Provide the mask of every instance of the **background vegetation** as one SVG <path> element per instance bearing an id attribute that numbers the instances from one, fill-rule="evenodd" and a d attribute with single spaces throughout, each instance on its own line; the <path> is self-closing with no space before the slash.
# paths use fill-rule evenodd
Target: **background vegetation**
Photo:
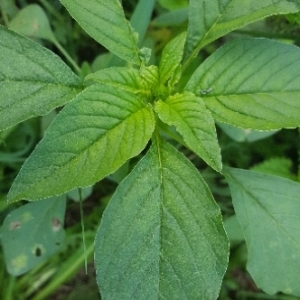
<path id="1" fill-rule="evenodd" d="M 83 191 L 83 201 L 86 247 L 88 259 L 88 275 L 85 274 L 78 195 L 77 191 L 68 193 L 65 223 L 65 239 L 60 252 L 53 255 L 22 276 L 14 277 L 7 272 L 6 263 L 0 248 L 0 299 L 34 299 L 100 299 L 95 279 L 93 263 L 93 245 L 95 233 L 98 227 L 102 213 L 117 185 L 138 161 L 138 157 L 133 159 L 114 174 L 98 183 L 94 187 Z M 90 73 L 111 66 L 122 66 L 124 62 L 111 55 L 83 31 L 57 0 L 48 1 L 0 0 L 0 23 L 32 39 L 50 49 L 58 55 L 83 78 Z M 217 130 L 224 164 L 239 168 L 255 170 L 300 181 L 299 170 L 299 133 L 297 129 L 263 133 L 239 129 L 219 123 Z M 210 187 L 222 211 L 231 244 L 230 263 L 222 287 L 219 299 L 272 299 L 291 300 L 297 298 L 284 295 L 268 296 L 258 289 L 245 268 L 247 254 L 243 235 L 235 217 L 228 186 L 223 177 L 206 165 L 203 161 L 181 145 L 177 145 L 197 167 Z M 0 133 L 0 225 L 8 214 L 26 202 L 6 205 L 6 196 L 11 185 L 22 165 L 40 139 L 59 110 L 55 110 L 45 117 L 31 119 Z M 145 34 L 144 45 L 152 49 L 152 62 L 159 60 L 162 49 L 171 39 L 186 28 L 187 16 L 187 0 L 174 1 L 168 0 L 161 0 L 156 3 L 150 23 Z M 267 37 L 300 46 L 300 14 L 271 17 L 255 23 L 229 34 L 204 48 L 190 67 L 191 73 L 209 55 L 226 42 L 232 39 L 246 36 Z M 133 14 L 138 0 L 125 0 L 123 4 L 127 18 L 142 23 L 144 19 L 142 15 L 137 16 Z M 187 81 L 183 77 L 178 86 L 179 91 Z"/>

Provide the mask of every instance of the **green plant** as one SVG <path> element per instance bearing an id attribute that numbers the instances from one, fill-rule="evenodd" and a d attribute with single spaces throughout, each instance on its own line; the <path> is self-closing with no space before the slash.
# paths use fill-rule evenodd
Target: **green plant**
<path id="1" fill-rule="evenodd" d="M 1 66 L 0 127 L 3 130 L 29 118 L 46 114 L 55 108 L 66 104 L 47 130 L 44 137 L 26 161 L 8 193 L 9 204 L 23 199 L 34 201 L 63 194 L 77 187 L 83 188 L 94 184 L 117 170 L 131 158 L 136 156 L 146 149 L 146 153 L 117 188 L 104 213 L 95 241 L 95 264 L 100 292 L 104 299 L 216 299 L 228 263 L 229 243 L 223 226 L 221 212 L 203 178 L 189 160 L 172 145 L 172 139 L 185 146 L 204 160 L 211 168 L 225 176 L 230 186 L 235 211 L 247 243 L 249 253 L 248 268 L 257 285 L 270 294 L 281 292 L 300 296 L 298 280 L 300 256 L 299 216 L 295 213 L 299 210 L 299 183 L 279 177 L 235 168 L 223 167 L 215 126 L 216 121 L 243 128 L 268 131 L 300 126 L 300 71 L 299 67 L 300 51 L 297 47 L 269 39 L 239 39 L 226 44 L 216 51 L 191 74 L 188 68 L 204 46 L 229 32 L 270 15 L 293 13 L 300 11 L 300 1 L 249 1 L 241 6 L 240 1 L 202 0 L 189 0 L 187 32 L 180 33 L 163 49 L 158 66 L 147 65 L 151 54 L 149 48 L 140 48 L 141 41 L 132 27 L 137 28 L 138 13 L 132 17 L 132 26 L 125 18 L 120 1 L 91 0 L 83 2 L 78 0 L 61 0 L 63 5 L 86 32 L 113 53 L 127 62 L 127 67 L 113 67 L 89 74 L 83 82 L 56 56 L 48 50 L 5 28 L 0 27 L 0 62 Z M 5 251 L 5 234 L 30 220 L 19 211 L 19 222 L 7 220 L 2 230 L 2 243 Z M 15 260 L 13 274 L 25 273 L 30 267 L 24 256 Z M 51 211 L 52 231 L 63 233 L 54 225 L 61 224 L 61 217 L 56 220 Z M 35 245 L 34 253 L 37 257 L 44 254 L 41 245 Z M 181 81 L 184 76 L 190 77 L 187 83 L 181 90 Z M 154 1 L 139 1 L 152 7 Z"/>

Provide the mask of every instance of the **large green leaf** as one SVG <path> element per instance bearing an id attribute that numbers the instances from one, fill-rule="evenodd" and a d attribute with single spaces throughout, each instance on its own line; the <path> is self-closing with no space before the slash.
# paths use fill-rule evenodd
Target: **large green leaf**
<path id="1" fill-rule="evenodd" d="M 205 300 L 217 298 L 224 273 L 226 269 L 228 257 L 228 241 L 223 228 L 220 211 L 211 194 L 206 184 L 195 167 L 181 154 L 163 140 L 158 139 L 145 156 L 119 186 L 104 213 L 95 243 L 95 263 L 97 274 L 97 279 L 103 299 L 141 300 L 174 299 L 201 299 Z"/>
<path id="2" fill-rule="evenodd" d="M 87 1 L 75 0 L 61 0 L 62 3 L 67 9 L 71 15 L 88 34 L 110 51 L 127 61 L 131 62 L 138 65 L 140 64 L 139 51 L 137 44 L 137 37 L 130 24 L 125 17 L 124 12 L 119 0 L 91 0 Z"/>
<path id="3" fill-rule="evenodd" d="M 300 2 L 297 0 L 253 0 L 241 2 L 240 0 L 190 0 L 189 9 L 189 20 L 187 40 L 185 51 L 185 59 L 188 60 L 193 59 L 204 45 L 226 34 L 231 31 L 244 26 L 250 23 L 274 14 L 283 14 L 294 13 L 300 10 Z"/>
<path id="4" fill-rule="evenodd" d="M 182 59 L 184 46 L 186 36 L 185 32 L 179 35 L 169 42 L 163 50 L 159 66 L 159 71 L 160 83 L 164 83 L 171 77 L 173 73 L 179 65 Z"/>
<path id="5" fill-rule="evenodd" d="M 10 274 L 17 276 L 25 273 L 39 264 L 61 249 L 65 236 L 65 232 L 63 228 L 66 205 L 66 196 L 60 196 L 33 203 L 26 204 L 21 207 L 14 210 L 6 216 L 1 231 L 1 241 L 4 253 L 7 269 Z"/>
<path id="6" fill-rule="evenodd" d="M 5 129 L 29 118 L 36 116 L 45 115 L 55 108 L 63 105 L 70 101 L 81 89 L 81 81 L 60 58 L 48 50 L 33 42 L 1 26 L 0 27 L 0 95 L 0 130 Z"/>
<path id="7" fill-rule="evenodd" d="M 155 122 L 152 110 L 142 99 L 131 93 L 113 87 L 94 84 L 86 89 L 64 108 L 49 127 L 44 138 L 26 161 L 14 183 L 8 195 L 8 201 L 16 201 L 22 199 L 35 200 L 50 196 L 64 193 L 76 187 L 83 187 L 91 185 L 117 169 L 127 160 L 142 151 L 152 134 Z"/>
<path id="8" fill-rule="evenodd" d="M 264 130 L 277 129 L 285 127 L 295 127 L 300 125 L 300 70 L 299 66 L 300 56 L 300 48 L 275 41 L 264 39 L 246 39 L 231 42 L 222 47 L 209 57 L 195 72 L 186 86 L 186 90 L 201 94 L 207 108 L 211 110 L 216 120 L 236 126 L 246 128 Z"/>
<path id="9" fill-rule="evenodd" d="M 239 169 L 225 168 L 225 175 L 229 183 L 237 218 L 243 229 L 248 249 L 249 258 L 247 268 L 258 286 L 268 293 L 273 294 L 280 291 L 284 293 L 300 296 L 299 274 L 300 256 L 300 220 L 299 216 L 300 206 L 300 184 L 284 178 Z"/>
<path id="10" fill-rule="evenodd" d="M 198 155 L 202 158 L 212 167 L 217 171 L 221 171 L 222 167 L 220 148 L 218 144 L 215 124 L 210 112 L 205 106 L 204 102 L 200 98 L 189 92 L 186 92 L 182 94 L 176 94 L 166 99 L 166 101 L 157 101 L 155 105 L 155 110 L 158 114 L 161 120 L 171 126 L 175 126 L 178 131 L 183 137 L 187 145 Z"/>

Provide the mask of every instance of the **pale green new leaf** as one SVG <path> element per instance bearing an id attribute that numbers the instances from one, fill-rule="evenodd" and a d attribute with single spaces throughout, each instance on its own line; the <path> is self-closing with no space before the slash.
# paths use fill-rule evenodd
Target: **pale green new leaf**
<path id="1" fill-rule="evenodd" d="M 1 26 L 0 27 L 0 120 L 0 130 L 13 126 L 20 122 L 32 117 L 45 115 L 55 108 L 63 105 L 70 101 L 77 94 L 81 91 L 81 81 L 60 58 L 45 48 Z"/>
<path id="2" fill-rule="evenodd" d="M 300 219 L 299 215 L 300 207 L 300 184 L 283 178 L 239 169 L 228 168 L 224 168 L 226 177 L 230 186 L 234 206 L 238 220 L 242 227 L 248 248 L 248 253 L 249 257 L 247 267 L 250 273 L 257 285 L 269 294 L 273 294 L 280 291 L 284 293 L 300 296 L 299 274 L 300 256 Z"/>
<path id="3" fill-rule="evenodd" d="M 119 0 L 91 0 L 87 1 L 75 0 L 61 0 L 61 2 L 67 9 L 71 15 L 88 34 L 107 49 L 125 60 L 138 65 L 140 64 L 139 51 L 137 44 L 137 38 L 130 24 L 125 17 L 124 12 Z"/>
<path id="4" fill-rule="evenodd" d="M 169 42 L 163 50 L 161 58 L 159 65 L 159 73 L 160 81 L 161 83 L 165 83 L 172 75 L 175 70 L 179 65 L 181 61 L 183 54 L 184 45 L 186 36 L 185 32 L 179 35 Z"/>
<path id="5" fill-rule="evenodd" d="M 258 20 L 274 14 L 282 14 L 295 13 L 300 10 L 300 2 L 297 0 L 252 0 L 248 1 L 234 0 L 190 0 L 189 9 L 189 21 L 187 39 L 185 50 L 185 60 L 193 59 L 204 45 L 236 29 Z"/>
<path id="6" fill-rule="evenodd" d="M 26 204 L 14 210 L 6 216 L 1 231 L 1 243 L 3 248 L 5 260 L 8 272 L 14 276 L 18 276 L 32 269 L 60 250 L 63 244 L 65 236 L 65 232 L 63 228 L 66 205 L 66 196 L 60 196 L 33 203 Z"/>
<path id="7" fill-rule="evenodd" d="M 141 76 L 139 71 L 135 69 L 131 68 L 119 67 L 112 67 L 92 73 L 86 76 L 85 80 L 91 80 L 96 82 L 100 84 L 108 85 L 114 87 L 137 94 L 137 93 L 148 95 L 150 92 L 145 81 Z"/>
<path id="8" fill-rule="evenodd" d="M 163 140 L 158 139 L 146 155 L 118 187 L 107 208 L 103 215 L 100 227 L 95 240 L 95 264 L 97 275 L 97 280 L 103 299 L 141 300 L 174 299 L 195 299 L 212 300 L 217 298 L 224 273 L 226 269 L 228 258 L 228 242 L 222 223 L 220 210 L 213 198 L 206 184 L 195 167 L 181 154 Z"/>
<path id="9" fill-rule="evenodd" d="M 86 89 L 64 108 L 49 127 L 43 139 L 25 162 L 8 195 L 8 201 L 16 201 L 22 199 L 35 200 L 64 193 L 76 187 L 83 187 L 91 185 L 118 169 L 125 161 L 142 151 L 151 137 L 155 123 L 152 109 L 142 99 L 131 93 L 113 87 L 94 84 Z"/>
<path id="10" fill-rule="evenodd" d="M 158 114 L 161 120 L 171 126 L 175 126 L 177 130 L 183 137 L 188 147 L 207 162 L 211 167 L 220 172 L 222 168 L 220 149 L 217 138 L 215 124 L 210 112 L 206 107 L 202 99 L 189 92 L 184 93 L 171 96 L 164 101 L 159 100 L 155 104 L 155 110 Z"/>
<path id="11" fill-rule="evenodd" d="M 300 70 L 299 66 L 300 56 L 300 49 L 294 46 L 266 39 L 246 39 L 231 42 L 220 48 L 205 61 L 195 72 L 186 86 L 186 90 L 202 95 L 202 98 L 216 120 L 239 127 L 250 129 L 266 130 L 295 127 L 300 126 Z"/>

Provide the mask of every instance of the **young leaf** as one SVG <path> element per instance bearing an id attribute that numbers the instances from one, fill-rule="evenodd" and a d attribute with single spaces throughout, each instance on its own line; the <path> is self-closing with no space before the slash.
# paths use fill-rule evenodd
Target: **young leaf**
<path id="1" fill-rule="evenodd" d="M 159 73 L 160 81 L 161 83 L 165 83 L 171 76 L 180 63 L 182 58 L 184 45 L 186 36 L 185 32 L 179 35 L 167 44 L 162 53 L 162 54 L 159 66 Z"/>
<path id="2" fill-rule="evenodd" d="M 0 84 L 1 88 L 0 99 L 0 130 L 13 126 L 20 122 L 32 117 L 45 115 L 55 108 L 63 105 L 70 101 L 81 89 L 81 81 L 63 62 L 60 58 L 48 50 L 33 42 L 1 26 L 0 27 L 0 63 L 1 67 L 0 76 Z"/>
<path id="3" fill-rule="evenodd" d="M 110 51 L 127 61 L 135 64 L 140 65 L 139 50 L 137 46 L 137 40 L 134 32 L 130 24 L 125 17 L 124 12 L 119 0 L 91 0 L 87 1 L 75 0 L 61 0 L 61 2 L 67 9 L 71 15 L 88 34 L 98 42 L 100 43 Z"/>
<path id="4" fill-rule="evenodd" d="M 95 84 L 86 89 L 64 108 L 49 127 L 44 138 L 26 161 L 14 183 L 8 195 L 8 201 L 16 201 L 22 199 L 35 200 L 64 193 L 76 187 L 83 187 L 91 185 L 118 169 L 125 161 L 139 153 L 145 146 L 151 137 L 155 125 L 152 109 L 142 99 L 131 93 L 109 86 L 104 86 Z"/>
<path id="5" fill-rule="evenodd" d="M 89 74 L 84 80 L 92 80 L 98 83 L 114 87 L 137 94 L 139 93 L 147 95 L 149 93 L 147 85 L 145 81 L 141 76 L 138 70 L 130 68 L 120 67 L 114 67 L 102 70 L 97 72 Z"/>
<path id="6" fill-rule="evenodd" d="M 210 112 L 200 98 L 189 92 L 182 93 L 171 96 L 165 101 L 158 100 L 155 104 L 155 110 L 158 114 L 161 120 L 171 126 L 175 126 L 178 131 L 183 137 L 187 145 L 198 155 L 202 158 L 213 168 L 218 171 L 221 171 L 222 167 L 220 148 L 218 144 L 215 124 Z"/>
<path id="7" fill-rule="evenodd" d="M 65 232 L 63 228 L 66 205 L 66 196 L 60 196 L 33 203 L 26 204 L 21 207 L 14 210 L 5 218 L 1 232 L 2 233 L 1 240 L 8 272 L 14 276 L 18 276 L 30 270 L 60 250 L 64 240 Z"/>
<path id="8" fill-rule="evenodd" d="M 220 211 L 211 194 L 206 184 L 194 166 L 181 154 L 163 140 L 158 139 L 146 155 L 118 187 L 107 208 L 103 215 L 100 227 L 95 240 L 95 263 L 97 275 L 97 280 L 101 294 L 104 299 L 205 299 L 216 299 L 227 264 L 228 256 L 228 242 L 222 223 Z"/>
<path id="9" fill-rule="evenodd" d="M 297 0 L 253 0 L 241 3 L 240 0 L 190 0 L 189 9 L 189 21 L 186 46 L 185 49 L 185 60 L 189 61 L 195 57 L 203 46 L 212 41 L 213 41 L 229 32 L 253 22 L 271 15 L 278 14 L 283 14 L 294 13 L 300 10 L 300 2 Z"/>
<path id="10" fill-rule="evenodd" d="M 249 258 L 247 268 L 258 286 L 268 293 L 273 294 L 280 291 L 284 293 L 300 296 L 299 276 L 300 254 L 300 220 L 298 212 L 300 211 L 300 184 L 289 180 L 274 176 L 238 169 L 228 168 L 224 168 L 226 178 L 230 186 L 234 206 L 238 220 L 242 227 L 248 248 L 248 252 Z"/>
<path id="11" fill-rule="evenodd" d="M 186 86 L 186 90 L 201 94 L 207 108 L 211 110 L 214 118 L 219 121 L 239 127 L 252 129 L 265 130 L 295 127 L 300 125 L 300 69 L 298 65 L 300 60 L 300 51 L 297 47 L 266 39 L 247 39 L 231 42 L 220 48 L 205 61 L 195 72 Z"/>

